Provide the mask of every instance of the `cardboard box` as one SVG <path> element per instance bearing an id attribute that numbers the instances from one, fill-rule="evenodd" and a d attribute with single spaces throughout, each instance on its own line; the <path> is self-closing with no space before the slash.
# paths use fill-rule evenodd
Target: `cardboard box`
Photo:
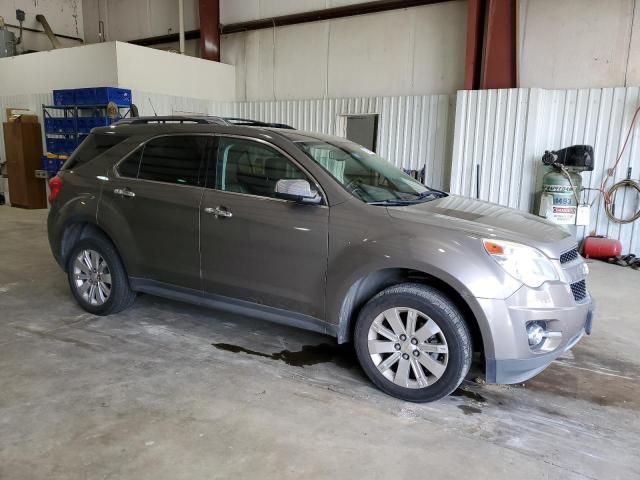
<path id="1" fill-rule="evenodd" d="M 33 112 L 27 109 L 15 108 L 11 107 L 6 109 L 6 117 L 8 122 L 20 121 L 26 123 L 38 123 L 38 116 Z"/>

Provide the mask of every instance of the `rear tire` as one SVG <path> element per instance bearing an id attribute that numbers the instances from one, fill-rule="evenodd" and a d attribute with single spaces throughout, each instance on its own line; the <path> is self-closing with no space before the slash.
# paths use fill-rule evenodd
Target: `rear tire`
<path id="1" fill-rule="evenodd" d="M 372 298 L 363 308 L 358 317 L 354 334 L 356 354 L 365 373 L 377 387 L 391 396 L 413 402 L 428 402 L 438 400 L 452 393 L 464 379 L 471 365 L 472 355 L 471 335 L 462 315 L 453 302 L 441 292 L 429 286 L 409 283 L 389 287 Z"/>
<path id="2" fill-rule="evenodd" d="M 79 240 L 71 251 L 67 261 L 67 269 L 68 279 L 72 294 L 78 303 L 87 311 L 96 315 L 107 315 L 121 311 L 133 304 L 136 294 L 130 287 L 127 275 L 121 260 L 112 242 L 100 235 L 94 235 Z"/>

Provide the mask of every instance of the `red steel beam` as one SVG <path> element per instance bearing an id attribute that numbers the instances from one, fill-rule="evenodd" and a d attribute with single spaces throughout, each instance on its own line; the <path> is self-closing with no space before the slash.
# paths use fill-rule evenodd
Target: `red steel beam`
<path id="1" fill-rule="evenodd" d="M 516 0 L 488 0 L 487 19 L 486 23 L 487 27 L 484 49 L 484 58 L 480 88 L 485 89 L 512 88 L 517 87 L 516 66 L 516 28 L 517 6 Z"/>
<path id="2" fill-rule="evenodd" d="M 200 54 L 201 58 L 214 61 L 220 61 L 220 9 L 219 0 L 199 0 L 200 45 Z"/>
<path id="3" fill-rule="evenodd" d="M 485 6 L 485 0 L 468 0 L 467 36 L 466 43 L 464 89 L 469 90 L 478 89 L 480 85 L 484 32 Z"/>

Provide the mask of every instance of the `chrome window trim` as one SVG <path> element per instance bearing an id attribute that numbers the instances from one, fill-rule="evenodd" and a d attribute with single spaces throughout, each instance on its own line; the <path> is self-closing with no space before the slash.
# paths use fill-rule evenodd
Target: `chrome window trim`
<path id="1" fill-rule="evenodd" d="M 176 186 L 203 189 L 209 189 L 226 194 L 241 195 L 249 197 L 288 203 L 296 203 L 295 201 L 238 192 L 231 192 L 222 190 L 204 185 L 200 186 L 192 185 L 182 185 L 178 183 L 166 182 L 131 177 L 120 175 L 118 168 L 120 164 L 148 143 L 158 138 L 173 136 L 205 136 L 215 138 L 225 137 L 230 138 L 237 138 L 263 144 L 275 150 L 300 169 L 312 182 L 318 190 L 322 198 L 322 203 L 318 205 L 309 205 L 324 208 L 329 208 L 328 198 L 325 191 L 315 177 L 298 161 L 285 151 L 276 145 L 263 139 L 236 134 L 216 133 L 181 133 L 171 133 L 159 134 L 149 138 L 142 142 L 120 160 L 114 164 L 113 169 L 116 178 L 134 181 Z M 217 169 L 217 153 L 216 151 L 215 165 Z"/>
<path id="2" fill-rule="evenodd" d="M 250 137 L 244 135 L 220 133 L 216 133 L 213 135 L 217 137 L 236 138 L 263 144 L 275 150 L 301 170 L 312 182 L 316 187 L 322 198 L 323 202 L 320 204 L 314 206 L 327 208 L 329 206 L 326 193 L 315 177 L 309 172 L 307 168 L 280 147 L 266 140 L 260 138 Z M 208 189 L 227 194 L 242 195 L 250 197 L 271 200 L 275 200 L 281 202 L 292 203 L 296 203 L 295 201 L 263 196 L 261 195 L 247 194 L 239 192 L 231 192 L 218 189 L 214 187 L 204 187 Z M 216 168 L 217 166 L 217 154 L 216 156 Z"/>

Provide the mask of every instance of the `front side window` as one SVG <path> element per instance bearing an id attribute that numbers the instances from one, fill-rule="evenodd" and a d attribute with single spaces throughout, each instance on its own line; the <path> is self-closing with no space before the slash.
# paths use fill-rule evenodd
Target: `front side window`
<path id="1" fill-rule="evenodd" d="M 219 137 L 217 153 L 217 171 L 215 188 L 222 191 L 248 194 L 266 197 L 275 198 L 275 186 L 279 179 L 307 179 L 305 174 L 285 156 L 273 148 L 258 142 L 245 139 L 228 137 Z"/>
<path id="2" fill-rule="evenodd" d="M 143 147 L 126 158 L 118 167 L 118 172 L 123 176 L 160 182 L 183 185 L 199 186 L 204 184 L 204 154 L 208 140 L 208 136 L 188 135 L 172 135 L 153 139 L 146 143 Z"/>
<path id="3" fill-rule="evenodd" d="M 314 162 L 322 167 L 330 174 L 348 191 L 353 195 L 363 201 L 372 204 L 397 205 L 422 202 L 445 196 L 445 193 L 431 189 L 427 187 L 366 148 L 349 141 L 338 141 L 311 140 L 295 142 Z"/>

